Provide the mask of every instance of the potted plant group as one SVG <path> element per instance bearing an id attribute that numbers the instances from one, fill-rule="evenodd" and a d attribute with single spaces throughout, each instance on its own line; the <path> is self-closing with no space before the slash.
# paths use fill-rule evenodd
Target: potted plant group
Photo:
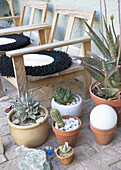
<path id="1" fill-rule="evenodd" d="M 48 129 L 49 131 L 48 122 L 48 112 L 46 108 L 42 106 L 40 106 L 40 102 L 36 101 L 32 96 L 32 91 L 29 95 L 25 94 L 25 98 L 22 93 L 21 96 L 22 97 L 18 97 L 16 102 L 14 102 L 15 109 L 14 109 L 8 114 L 7 119 L 8 123 L 10 127 L 11 134 L 13 138 L 18 145 L 23 145 L 27 147 L 36 147 L 40 145 L 47 139 L 48 135 Z"/>
<path id="2" fill-rule="evenodd" d="M 102 56 L 100 56 L 92 52 L 88 52 L 88 54 L 92 57 L 80 57 L 82 58 L 77 57 L 75 57 L 81 60 L 82 60 L 82 64 L 87 70 L 94 79 L 98 81 L 95 82 L 91 84 L 89 91 L 90 89 L 90 94 L 92 99 L 96 104 L 97 105 L 102 104 L 106 104 L 111 106 L 116 110 L 118 118 L 118 124 L 121 124 L 121 42 L 120 44 L 121 34 L 117 36 L 114 28 L 114 24 L 113 19 L 114 21 L 114 17 L 113 14 L 110 18 L 112 27 L 113 28 L 111 28 L 110 24 L 108 28 L 107 19 L 107 15 L 104 19 L 104 23 L 106 34 L 106 38 L 101 32 L 101 34 L 103 38 L 103 42 L 100 38 L 86 22 L 85 23 L 88 28 L 90 33 L 88 33 L 88 34 L 102 54 Z M 120 9 L 119 11 L 119 21 L 120 19 Z M 120 7 L 120 1 L 118 1 L 119 5 Z M 121 30 L 121 25 L 120 28 Z"/>
<path id="3" fill-rule="evenodd" d="M 74 149 L 70 146 L 68 146 L 68 142 L 65 142 L 64 146 L 59 146 L 56 150 L 55 152 L 57 157 L 59 160 L 61 164 L 66 165 L 70 164 L 72 161 L 74 153 Z"/>
<path id="4" fill-rule="evenodd" d="M 69 143 L 69 146 L 74 147 L 76 145 L 78 136 L 81 129 L 81 121 L 78 117 L 67 115 L 61 117 L 60 112 L 56 109 L 52 109 L 50 113 L 51 117 L 53 120 L 52 124 L 52 128 L 55 134 L 60 145 L 64 145 L 66 141 L 67 142 Z"/>
<path id="5" fill-rule="evenodd" d="M 62 116 L 65 115 L 70 115 L 78 117 L 80 117 L 82 108 L 82 99 L 78 94 L 74 94 L 68 87 L 66 88 L 63 84 L 63 87 L 60 87 L 60 88 L 56 90 L 56 94 L 57 95 L 53 96 L 51 103 L 51 107 L 52 109 L 56 109 L 59 110 L 59 111 Z"/>

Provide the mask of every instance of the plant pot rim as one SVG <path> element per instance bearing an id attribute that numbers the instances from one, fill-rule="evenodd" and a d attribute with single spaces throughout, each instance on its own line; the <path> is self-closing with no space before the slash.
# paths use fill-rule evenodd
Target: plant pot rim
<path id="1" fill-rule="evenodd" d="M 90 128 L 94 130 L 95 131 L 100 131 L 98 132 L 103 134 L 104 133 L 109 133 L 107 132 L 112 131 L 117 128 L 117 122 L 114 127 L 109 129 L 106 129 L 102 130 L 104 129 L 99 129 L 95 127 L 91 124 L 91 121 L 90 123 Z"/>
<path id="2" fill-rule="evenodd" d="M 27 126 L 21 126 L 13 124 L 10 120 L 11 116 L 16 112 L 14 109 L 10 111 L 8 115 L 7 116 L 7 121 L 8 123 L 11 127 L 23 130 L 26 130 L 38 127 L 39 126 L 45 122 L 47 120 L 48 116 L 48 111 L 44 106 L 40 106 L 43 110 L 44 108 L 45 114 L 45 116 L 42 122 Z"/>
<path id="3" fill-rule="evenodd" d="M 59 133 L 60 133 L 65 136 L 67 135 L 65 134 L 70 134 L 70 135 L 75 132 L 81 129 L 81 124 L 82 124 L 80 119 L 77 117 L 69 115 L 65 115 L 61 117 L 67 119 L 66 117 L 70 118 L 74 118 L 78 120 L 79 122 L 79 127 L 77 129 L 70 131 L 61 131 L 55 128 L 54 125 L 55 121 L 52 122 L 52 128 L 54 132 L 58 134 Z"/>
<path id="4" fill-rule="evenodd" d="M 65 108 L 70 108 L 70 110 L 72 106 L 73 108 L 76 104 L 76 106 L 80 105 L 81 102 L 82 104 L 82 99 L 80 95 L 76 94 L 75 95 L 79 97 L 80 101 L 73 105 L 68 105 L 58 104 L 60 103 L 56 102 L 54 98 L 52 98 L 53 101 L 60 106 L 67 107 Z"/>
<path id="5" fill-rule="evenodd" d="M 90 94 L 96 98 L 97 100 L 99 100 L 103 102 L 103 101 L 106 101 L 108 103 L 108 102 L 112 102 L 113 104 L 118 103 L 118 104 L 117 104 L 118 106 L 117 107 L 119 107 L 119 103 L 121 103 L 121 99 L 118 100 L 107 100 L 97 96 L 92 92 L 92 88 L 95 83 L 97 83 L 97 81 L 95 81 L 90 85 L 89 90 L 90 91 Z M 120 105 L 121 105 L 121 104 Z"/>
<path id="6" fill-rule="evenodd" d="M 58 158 L 61 159 L 66 159 L 71 157 L 74 153 L 74 149 L 70 146 L 67 147 L 70 147 L 72 150 L 72 154 L 66 157 L 63 157 L 59 156 L 57 152 L 58 152 L 59 148 L 60 147 L 57 148 L 55 152 Z M 62 146 L 64 146 L 63 144 Z"/>

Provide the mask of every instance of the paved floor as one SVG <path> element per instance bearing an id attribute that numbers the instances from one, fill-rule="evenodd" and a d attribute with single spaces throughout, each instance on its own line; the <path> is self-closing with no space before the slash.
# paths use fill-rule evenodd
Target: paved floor
<path id="1" fill-rule="evenodd" d="M 117 170 L 121 169 L 121 127 L 118 127 L 115 133 L 112 141 L 109 145 L 105 146 L 99 146 L 95 141 L 93 134 L 90 129 L 89 126 L 89 115 L 91 110 L 94 106 L 94 103 L 93 103 L 90 98 L 89 100 L 83 102 L 83 109 L 81 118 L 82 122 L 82 128 L 79 135 L 76 147 L 74 149 L 75 153 L 73 161 L 69 166 L 62 166 L 59 162 L 54 154 L 47 158 L 50 160 L 51 166 L 53 170 L 74 170 L 106 170 L 110 169 Z M 17 93 L 15 88 L 3 79 L 3 84 L 5 93 L 5 97 L 1 98 L 0 99 L 0 127 L 2 137 L 2 141 L 5 149 L 5 154 L 1 154 L 0 157 L 0 170 L 19 170 L 15 149 L 17 146 L 11 137 L 9 127 L 6 120 L 6 116 L 4 115 L 4 111 L 6 107 L 10 106 L 12 101 L 15 100 Z M 59 87 L 61 83 L 57 83 L 57 84 L 47 86 L 34 91 L 34 96 L 41 101 L 41 104 L 49 109 L 50 108 L 50 104 L 51 98 L 54 93 L 54 89 Z M 82 84 L 78 81 L 73 79 L 72 80 L 66 81 L 64 83 L 65 85 L 69 85 L 70 88 L 72 88 L 74 92 L 79 94 L 83 96 Z M 50 129 L 48 139 L 47 141 L 50 141 L 54 143 L 56 148 L 57 146 L 58 148 L 58 143 L 54 134 L 52 131 L 51 126 L 51 119 L 49 116 Z"/>

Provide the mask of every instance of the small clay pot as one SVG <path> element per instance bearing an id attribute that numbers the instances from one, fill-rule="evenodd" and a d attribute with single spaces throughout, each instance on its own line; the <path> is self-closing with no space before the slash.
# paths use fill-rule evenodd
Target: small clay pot
<path id="1" fill-rule="evenodd" d="M 89 89 L 90 93 L 90 95 L 92 99 L 95 103 L 96 105 L 105 104 L 110 106 L 113 107 L 117 114 L 118 120 L 118 125 L 121 125 L 121 99 L 119 100 L 111 100 L 109 101 L 99 97 L 92 93 L 92 88 L 97 81 L 93 82 L 95 83 L 92 83 Z"/>
<path id="2" fill-rule="evenodd" d="M 90 121 L 90 127 L 92 130 L 94 134 L 96 142 L 100 145 L 106 145 L 110 143 L 112 139 L 113 135 L 113 134 L 115 131 L 117 127 L 117 124 L 112 128 L 111 129 L 103 130 L 95 128 L 91 123 Z"/>
<path id="3" fill-rule="evenodd" d="M 67 157 L 62 157 L 58 155 L 59 148 L 57 148 L 55 152 L 57 157 L 59 160 L 61 164 L 66 165 L 70 164 L 72 161 L 74 153 L 74 149 L 73 148 L 69 146 L 72 150 L 72 154 Z"/>
<path id="4" fill-rule="evenodd" d="M 61 117 L 64 119 L 74 118 L 77 119 L 79 122 L 79 127 L 77 129 L 70 131 L 61 131 L 56 129 L 54 125 L 55 125 L 55 123 L 53 120 L 52 124 L 52 128 L 54 132 L 56 135 L 58 141 L 60 145 L 64 145 L 66 141 L 67 143 L 68 141 L 69 146 L 74 147 L 75 147 L 75 146 L 77 142 L 78 135 L 81 129 L 81 121 L 78 117 L 67 115 Z"/>

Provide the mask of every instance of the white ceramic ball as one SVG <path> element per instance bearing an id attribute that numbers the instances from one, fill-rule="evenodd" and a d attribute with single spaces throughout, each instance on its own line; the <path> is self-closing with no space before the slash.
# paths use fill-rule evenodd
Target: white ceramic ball
<path id="1" fill-rule="evenodd" d="M 113 128 L 116 125 L 117 121 L 117 116 L 116 112 L 112 107 L 105 104 L 103 104 L 96 106 L 91 112 L 90 117 L 90 121 L 93 126 L 98 129 L 105 130 Z"/>

